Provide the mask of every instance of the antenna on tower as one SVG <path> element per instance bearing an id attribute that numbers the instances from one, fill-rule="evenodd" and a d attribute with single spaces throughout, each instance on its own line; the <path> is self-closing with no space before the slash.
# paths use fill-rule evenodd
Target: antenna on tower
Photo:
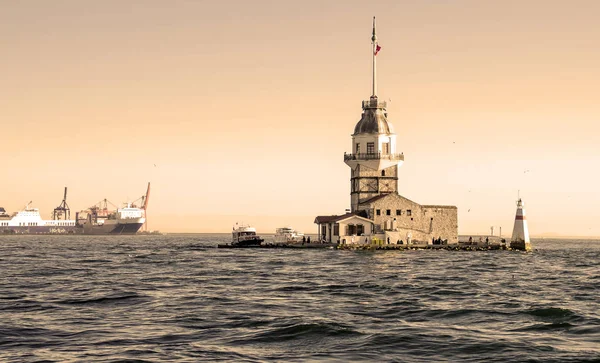
<path id="1" fill-rule="evenodd" d="M 377 94 L 376 73 L 376 56 L 380 48 L 377 43 L 376 28 L 376 19 L 374 15 L 373 20 L 373 24 L 372 39 L 371 37 L 372 43 L 372 97 L 377 97 L 376 92 Z"/>

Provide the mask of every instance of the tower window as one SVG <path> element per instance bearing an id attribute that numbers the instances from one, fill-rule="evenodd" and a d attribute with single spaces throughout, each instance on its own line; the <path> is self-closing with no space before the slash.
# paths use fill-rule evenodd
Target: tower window
<path id="1" fill-rule="evenodd" d="M 406 213 L 407 216 L 411 216 L 412 215 L 412 211 L 411 210 L 407 210 Z"/>
<path id="2" fill-rule="evenodd" d="M 374 154 L 374 143 L 372 142 L 368 142 L 367 145 L 367 151 L 366 149 L 367 154 Z"/>
<path id="3" fill-rule="evenodd" d="M 356 146 L 356 154 L 360 154 L 360 143 L 357 143 Z"/>
<path id="4" fill-rule="evenodd" d="M 391 210 L 389 209 L 386 210 L 386 215 L 389 215 L 387 216 L 391 215 Z"/>
<path id="5" fill-rule="evenodd" d="M 396 210 L 396 215 L 399 215 L 397 216 L 401 215 L 401 210 L 397 209 L 399 210 Z"/>
<path id="6" fill-rule="evenodd" d="M 379 215 L 377 216 L 381 215 L 381 213 L 380 209 L 377 209 L 376 211 L 376 215 Z"/>
<path id="7" fill-rule="evenodd" d="M 390 145 L 388 141 L 387 143 L 383 143 L 382 146 L 382 153 L 385 154 L 389 154 L 389 145 Z"/>
<path id="8" fill-rule="evenodd" d="M 385 170 L 382 170 L 381 172 L 381 176 L 385 176 Z"/>

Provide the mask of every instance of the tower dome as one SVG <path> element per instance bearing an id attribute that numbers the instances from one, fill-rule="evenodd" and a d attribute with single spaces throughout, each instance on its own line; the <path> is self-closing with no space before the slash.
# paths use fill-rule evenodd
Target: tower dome
<path id="1" fill-rule="evenodd" d="M 394 134 L 394 130 L 392 124 L 387 121 L 386 101 L 379 102 L 376 96 L 372 96 L 369 100 L 363 102 L 363 112 L 360 121 L 356 124 L 353 135 L 364 134 L 386 134 L 384 135 Z"/>

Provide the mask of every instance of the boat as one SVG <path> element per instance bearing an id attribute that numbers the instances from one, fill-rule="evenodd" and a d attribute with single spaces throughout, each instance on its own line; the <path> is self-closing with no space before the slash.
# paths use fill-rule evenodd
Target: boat
<path id="1" fill-rule="evenodd" d="M 46 220 L 42 219 L 39 209 L 31 207 L 31 200 L 23 209 L 11 215 L 9 215 L 3 207 L 0 207 L 0 233 L 7 234 L 74 234 L 79 232 L 78 228 L 75 220 L 65 219 L 56 219 Z"/>
<path id="2" fill-rule="evenodd" d="M 3 207 L 0 207 L 0 233 L 7 234 L 72 234 L 81 233 L 75 220 L 70 219 L 70 210 L 66 202 L 67 194 L 67 188 L 65 187 L 63 200 L 59 206 L 55 208 L 52 214 L 52 219 L 44 220 L 41 216 L 39 209 L 31 207 L 32 201 L 26 204 L 23 209 L 11 215 L 9 215 Z"/>
<path id="3" fill-rule="evenodd" d="M 83 234 L 90 235 L 123 234 L 136 234 L 146 222 L 146 212 L 148 204 L 150 189 L 150 183 L 148 183 L 147 191 L 145 195 L 132 203 L 123 203 L 122 207 L 118 207 L 105 199 L 83 211 L 77 213 L 76 222 L 81 228 Z M 135 203 L 141 199 L 141 207 L 137 207 Z M 110 204 L 114 209 L 108 208 Z"/>
<path id="4" fill-rule="evenodd" d="M 236 222 L 236 226 L 233 227 L 232 235 L 232 239 L 231 246 L 235 247 L 260 246 L 264 239 L 256 234 L 256 229 L 248 225 L 238 225 Z"/>
<path id="5" fill-rule="evenodd" d="M 274 243 L 289 243 L 302 242 L 305 237 L 303 233 L 295 230 L 289 227 L 284 227 L 280 228 L 277 228 L 274 237 Z"/>
<path id="6" fill-rule="evenodd" d="M 90 235 L 119 234 L 136 234 L 145 223 L 144 210 L 135 206 L 128 202 L 124 207 L 109 211 L 107 207 L 92 206 L 86 211 L 80 212 L 79 216 L 77 220 L 82 229 L 83 234 Z M 100 203 L 109 203 L 106 199 Z"/>
<path id="7" fill-rule="evenodd" d="M 135 234 L 146 224 L 146 213 L 150 189 L 149 182 L 146 194 L 141 197 L 141 207 L 137 207 L 134 203 L 125 203 L 122 207 L 109 210 L 108 205 L 112 204 L 106 199 L 87 209 L 76 213 L 75 219 L 71 219 L 70 209 L 67 203 L 67 188 L 65 187 L 63 200 L 60 205 L 53 210 L 52 219 L 46 220 L 42 219 L 39 209 L 31 207 L 32 202 L 27 203 L 24 209 L 16 213 L 9 215 L 4 208 L 0 206 L 0 233 L 7 234 L 84 234 L 93 235 L 116 234 Z"/>

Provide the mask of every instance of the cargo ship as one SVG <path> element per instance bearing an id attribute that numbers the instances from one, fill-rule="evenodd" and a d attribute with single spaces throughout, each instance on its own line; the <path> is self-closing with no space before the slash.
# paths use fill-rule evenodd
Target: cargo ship
<path id="1" fill-rule="evenodd" d="M 42 219 L 38 208 L 31 208 L 31 202 L 26 205 L 24 209 L 11 215 L 7 214 L 4 208 L 0 207 L 0 233 L 7 234 L 73 234 L 78 233 L 78 228 L 75 220 L 61 219 L 63 220 L 46 220 Z"/>
<path id="2" fill-rule="evenodd" d="M 118 207 L 114 210 L 109 210 L 109 201 L 105 199 L 84 211 L 78 212 L 76 218 L 78 226 L 82 229 L 82 233 L 88 235 L 123 234 L 134 234 L 138 232 L 146 222 L 146 213 L 150 191 L 150 183 L 148 183 L 147 191 L 145 195 L 140 198 L 141 202 L 141 207 L 137 207 L 135 203 L 127 203 L 122 207 Z"/>
<path id="3" fill-rule="evenodd" d="M 78 213 L 77 225 L 81 228 L 83 234 L 93 235 L 116 234 L 135 234 L 145 224 L 144 209 L 137 207 L 128 202 L 124 207 L 111 211 L 106 208 L 92 207 L 87 211 Z M 106 199 L 101 202 L 107 204 L 109 203 Z"/>
<path id="4" fill-rule="evenodd" d="M 71 212 L 67 202 L 67 188 L 65 187 L 64 196 L 60 205 L 53 210 L 52 219 L 44 220 L 41 216 L 39 209 L 31 207 L 32 202 L 27 203 L 23 209 L 13 214 L 8 214 L 4 208 L 0 206 L 0 234 L 79 234 L 94 235 L 117 234 L 136 234 L 146 222 L 146 213 L 150 188 L 150 183 L 148 183 L 147 193 L 141 197 L 141 207 L 137 207 L 134 203 L 127 203 L 122 207 L 117 207 L 113 210 L 109 210 L 108 203 L 112 204 L 105 199 L 101 202 L 83 211 L 77 212 L 75 219 L 70 219 Z"/>

